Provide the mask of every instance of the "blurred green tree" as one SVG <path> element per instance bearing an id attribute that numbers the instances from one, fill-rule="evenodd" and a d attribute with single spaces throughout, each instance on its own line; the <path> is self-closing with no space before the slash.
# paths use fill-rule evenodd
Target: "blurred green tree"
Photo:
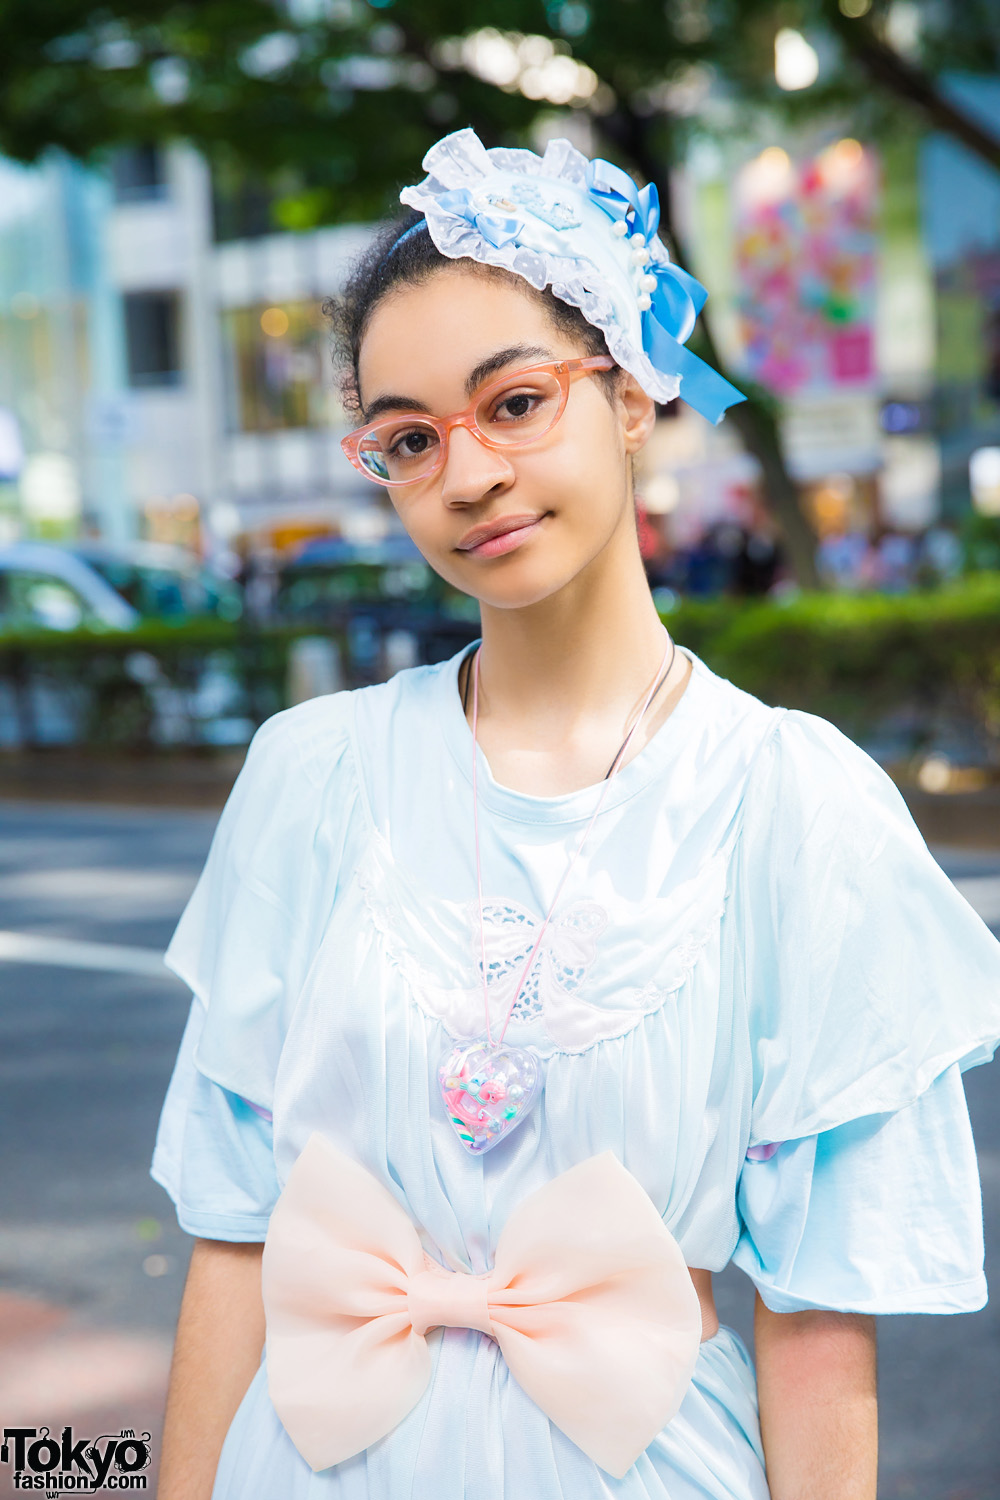
<path id="1" fill-rule="evenodd" d="M 248 180 L 269 181 L 275 225 L 292 229 L 375 216 L 392 205 L 399 183 L 414 179 L 425 148 L 446 130 L 470 123 L 487 144 L 525 140 L 545 113 L 568 111 L 586 126 L 597 148 L 661 187 L 664 235 L 685 264 L 670 201 L 670 163 L 679 160 L 692 129 L 740 133 L 751 109 L 796 118 L 850 114 L 856 134 L 895 130 L 905 118 L 948 132 L 994 167 L 1000 167 L 1000 142 L 987 124 L 956 101 L 943 77 L 952 69 L 1000 72 L 1000 12 L 995 0 L 520 0 L 24 0 L 0 0 L 0 152 L 28 162 L 53 145 L 84 159 L 118 145 L 186 138 L 209 156 L 219 183 L 236 194 Z M 756 388 L 729 416 L 762 466 L 765 487 L 801 584 L 817 587 L 813 535 L 782 457 L 775 401 Z M 782 89 L 775 76 L 777 33 L 796 34 L 807 72 Z M 711 363 L 723 366 L 705 317 L 695 340 Z M 809 52 L 817 59 L 815 77 L 808 78 Z"/>

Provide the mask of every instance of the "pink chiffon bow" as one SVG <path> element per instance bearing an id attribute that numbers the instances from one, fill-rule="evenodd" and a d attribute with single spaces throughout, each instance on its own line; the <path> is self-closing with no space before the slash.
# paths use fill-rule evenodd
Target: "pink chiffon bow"
<path id="1" fill-rule="evenodd" d="M 418 1402 L 429 1384 L 432 1360 L 426 1333 L 434 1327 L 472 1327 L 495 1339 L 514 1379 L 555 1425 L 605 1471 L 619 1479 L 678 1410 L 694 1370 L 702 1332 L 701 1306 L 682 1253 L 640 1184 L 609 1150 L 585 1160 L 533 1191 L 512 1211 L 497 1241 L 493 1270 L 482 1275 L 445 1269 L 424 1252 L 412 1220 L 379 1180 L 315 1132 L 294 1165 L 270 1219 L 262 1266 L 269 1393 L 273 1406 L 296 1448 L 315 1472 L 351 1457 L 386 1435 Z"/>

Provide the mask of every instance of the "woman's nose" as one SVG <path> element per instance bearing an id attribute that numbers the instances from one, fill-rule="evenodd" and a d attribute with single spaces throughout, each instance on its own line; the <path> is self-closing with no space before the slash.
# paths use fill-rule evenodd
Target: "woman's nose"
<path id="1" fill-rule="evenodd" d="M 502 452 L 483 443 L 468 428 L 456 426 L 450 432 L 442 482 L 442 496 L 446 504 L 458 505 L 473 503 L 500 486 L 508 485 L 513 480 L 514 472 L 511 462 Z"/>

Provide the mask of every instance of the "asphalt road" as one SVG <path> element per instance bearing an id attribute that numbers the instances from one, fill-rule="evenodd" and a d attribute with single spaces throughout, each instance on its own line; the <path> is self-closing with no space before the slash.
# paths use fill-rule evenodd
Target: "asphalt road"
<path id="1" fill-rule="evenodd" d="M 166 1369 L 191 1241 L 178 1227 L 167 1195 L 147 1176 L 155 1127 L 189 1003 L 185 990 L 156 965 L 205 856 L 215 814 L 6 803 L 0 811 L 0 1421 L 76 1422 L 76 1432 L 148 1428 L 157 1440 Z M 893 1317 L 880 1321 L 881 1500 L 996 1500 L 1000 1493 L 1000 1313 L 992 1308 L 960 1317 Z M 1000 1096 L 994 1064 L 965 1075 L 984 1188 L 988 1276 L 1000 1287 Z M 1000 854 L 935 851 L 986 920 L 1000 933 Z M 731 1270 L 716 1280 L 720 1314 L 750 1340 L 751 1291 L 741 1274 Z"/>

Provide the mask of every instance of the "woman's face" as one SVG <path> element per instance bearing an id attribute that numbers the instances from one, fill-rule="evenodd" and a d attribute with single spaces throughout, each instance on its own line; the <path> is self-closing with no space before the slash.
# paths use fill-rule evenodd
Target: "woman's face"
<path id="1" fill-rule="evenodd" d="M 520 608 L 554 595 L 591 567 L 637 546 L 627 459 L 646 442 L 655 416 L 654 404 L 626 372 L 619 372 L 614 402 L 609 402 L 599 374 L 574 374 L 563 416 L 551 430 L 529 446 L 509 449 L 489 448 L 463 426 L 449 433 L 447 463 L 432 477 L 389 491 L 408 534 L 435 570 L 457 588 L 496 608 Z M 584 357 L 589 352 L 553 324 L 543 302 L 506 281 L 457 266 L 440 270 L 423 283 L 394 290 L 377 306 L 364 337 L 359 360 L 360 395 L 365 415 L 420 411 L 443 418 L 465 409 L 478 392 L 510 372 L 542 361 Z M 477 530 L 517 522 L 498 551 L 497 543 L 474 545 Z"/>

